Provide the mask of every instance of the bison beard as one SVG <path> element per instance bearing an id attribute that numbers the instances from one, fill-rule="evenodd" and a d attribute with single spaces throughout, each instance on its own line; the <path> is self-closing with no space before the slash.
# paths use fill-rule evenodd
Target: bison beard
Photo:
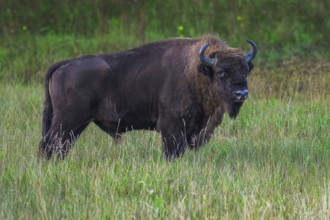
<path id="1" fill-rule="evenodd" d="M 187 147 L 196 149 L 209 140 L 215 128 L 221 123 L 224 113 L 228 112 L 231 117 L 235 118 L 247 96 L 247 76 L 252 68 L 252 60 L 256 54 L 256 45 L 251 41 L 252 50 L 245 54 L 239 49 L 231 48 L 222 41 L 213 36 L 206 36 L 197 39 L 177 38 L 152 43 L 130 50 L 116 53 L 82 57 L 57 63 L 50 67 L 46 74 L 45 81 L 45 101 L 43 114 L 42 139 L 39 145 L 39 158 L 50 159 L 54 152 L 60 159 L 64 159 L 73 144 L 89 123 L 93 122 L 116 140 L 120 138 L 122 133 L 132 130 L 148 129 L 160 132 L 163 140 L 163 151 L 166 158 L 170 160 L 183 155 Z"/>
<path id="2" fill-rule="evenodd" d="M 229 104 L 225 104 L 226 113 L 227 111 L 229 115 L 232 118 L 236 118 L 236 116 L 237 116 L 242 105 L 242 103 L 233 103 Z"/>

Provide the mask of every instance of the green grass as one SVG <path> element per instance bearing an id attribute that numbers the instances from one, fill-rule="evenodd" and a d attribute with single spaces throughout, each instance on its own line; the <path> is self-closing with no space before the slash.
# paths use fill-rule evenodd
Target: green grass
<path id="1" fill-rule="evenodd" d="M 39 165 L 36 159 L 38 143 L 41 137 L 41 116 L 43 97 L 43 88 L 39 85 L 14 86 L 0 83 L 0 219 L 188 219 L 330 219 L 330 146 L 329 141 L 330 119 L 329 72 L 328 63 L 314 63 L 310 66 L 307 61 L 302 64 L 282 64 L 278 68 L 256 67 L 255 72 L 250 78 L 251 97 L 244 105 L 238 118 L 234 121 L 226 117 L 209 143 L 198 151 L 188 151 L 182 158 L 168 164 L 162 157 L 160 135 L 155 132 L 142 131 L 125 134 L 121 143 L 117 145 L 108 136 L 95 126 L 90 126 L 83 134 L 65 161 L 61 162 L 55 160 Z M 286 73 L 285 78 L 280 72 Z"/>

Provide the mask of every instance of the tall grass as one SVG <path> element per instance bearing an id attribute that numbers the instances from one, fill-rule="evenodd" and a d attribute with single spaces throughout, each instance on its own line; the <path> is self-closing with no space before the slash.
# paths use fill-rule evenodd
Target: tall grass
<path id="1" fill-rule="evenodd" d="M 248 49 L 245 39 L 251 39 L 257 42 L 259 50 L 258 55 L 259 62 L 265 63 L 290 59 L 294 55 L 313 57 L 324 57 L 329 60 L 329 55 L 327 47 L 329 41 L 330 21 L 327 17 L 330 9 L 329 1 L 321 0 L 313 2 L 292 0 L 268 1 L 257 0 L 252 2 L 243 0 L 230 2 L 221 0 L 202 1 L 198 0 L 190 1 L 184 0 L 180 1 L 174 0 L 163 1 L 155 0 L 138 1 L 126 0 L 115 0 L 109 1 L 101 0 L 91 1 L 85 0 L 49 1 L 35 0 L 25 3 L 15 0 L 2 0 L 0 6 L 0 81 L 14 83 L 29 83 L 42 82 L 43 74 L 48 66 L 57 61 L 87 54 L 109 53 L 130 48 L 152 41 L 173 37 L 196 37 L 206 34 L 216 34 L 234 47 L 244 48 Z"/>
<path id="2" fill-rule="evenodd" d="M 277 68 L 257 67 L 250 79 L 251 94 L 237 119 L 233 121 L 226 117 L 209 143 L 198 151 L 188 151 L 182 158 L 169 163 L 162 158 L 160 137 L 158 133 L 150 131 L 133 132 L 125 134 L 121 143 L 115 144 L 110 137 L 94 126 L 90 126 L 82 135 L 66 160 L 61 162 L 55 160 L 39 165 L 36 160 L 37 148 L 41 132 L 42 87 L 32 85 L 22 86 L 0 84 L 0 173 L 0 219 L 137 219 L 254 219 L 258 218 L 271 219 L 330 219 L 330 148 L 328 135 L 330 127 L 330 99 L 328 89 L 330 72 L 327 63 L 322 61 L 317 63 L 301 62 L 283 64 Z M 288 73 L 285 79 L 274 79 L 275 73 L 266 71 L 283 71 Z"/>
<path id="3" fill-rule="evenodd" d="M 114 0 L 110 1 L 98 0 L 92 2 L 87 0 L 67 0 L 62 2 L 35 0 L 25 3 L 15 0 L 3 0 L 0 4 L 0 16 L 1 26 L 0 33 L 7 34 L 19 34 L 23 32 L 30 32 L 38 34 L 51 33 L 67 33 L 87 36 L 102 35 L 106 33 L 116 32 L 119 26 L 126 35 L 133 36 L 141 40 L 147 40 L 156 36 L 171 36 L 176 35 L 193 36 L 205 33 L 221 33 L 225 38 L 258 37 L 259 42 L 280 46 L 294 44 L 308 44 L 312 42 L 325 45 L 325 41 L 329 39 L 327 32 L 330 28 L 330 22 L 326 19 L 330 4 L 325 0 L 319 0 L 314 2 L 291 0 L 267 1 L 257 0 L 252 2 L 244 0 L 235 1 L 213 0 L 206 1 L 196 0 L 192 1 L 182 0 L 170 0 L 166 1 L 154 0 L 137 1 L 125 0 Z"/>

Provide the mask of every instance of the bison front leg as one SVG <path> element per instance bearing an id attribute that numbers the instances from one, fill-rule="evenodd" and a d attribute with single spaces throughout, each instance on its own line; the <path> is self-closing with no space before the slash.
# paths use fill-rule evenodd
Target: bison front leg
<path id="1" fill-rule="evenodd" d="M 202 129 L 196 134 L 193 134 L 190 138 L 189 147 L 193 149 L 198 149 L 209 141 L 213 135 L 215 128 L 221 124 L 223 118 L 224 110 L 222 107 L 218 107 L 220 108 L 217 108 L 214 114 L 210 117 L 206 118 L 204 122 L 203 123 Z"/>
<path id="2" fill-rule="evenodd" d="M 162 132 L 163 146 L 163 152 L 166 159 L 170 161 L 178 157 L 180 157 L 184 154 L 187 144 L 186 146 L 186 141 L 183 134 L 178 134 L 174 135 L 166 134 L 166 132 Z"/>
<path id="3" fill-rule="evenodd" d="M 181 157 L 184 153 L 186 149 L 187 145 L 187 140 L 184 128 L 184 122 L 180 123 L 180 120 L 162 120 L 158 125 L 158 129 L 161 133 L 163 142 L 163 152 L 166 159 L 170 161 L 178 157 Z"/>

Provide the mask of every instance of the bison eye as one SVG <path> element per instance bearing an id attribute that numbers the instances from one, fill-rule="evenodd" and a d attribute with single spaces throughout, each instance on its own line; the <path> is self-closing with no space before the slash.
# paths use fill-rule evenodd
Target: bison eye
<path id="1" fill-rule="evenodd" d="M 222 71 L 218 74 L 219 78 L 224 78 L 228 75 L 227 72 L 223 71 Z"/>

